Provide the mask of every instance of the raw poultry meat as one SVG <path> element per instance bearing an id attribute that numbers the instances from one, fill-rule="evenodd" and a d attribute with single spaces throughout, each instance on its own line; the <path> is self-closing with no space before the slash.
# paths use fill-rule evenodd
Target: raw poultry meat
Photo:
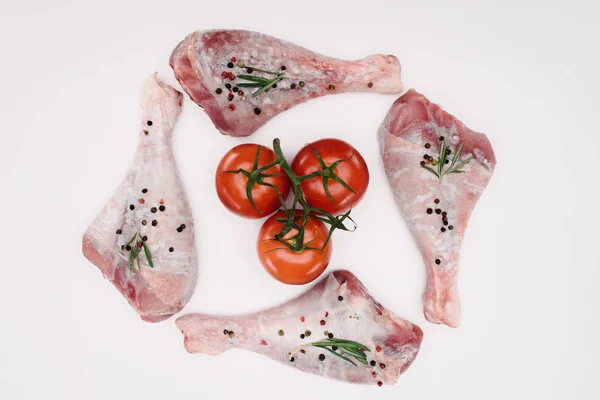
<path id="1" fill-rule="evenodd" d="M 155 73 L 146 80 L 142 95 L 142 125 L 139 131 L 139 144 L 135 158 L 125 178 L 116 192 L 90 226 L 83 236 L 83 253 L 123 295 L 144 321 L 157 322 L 168 318 L 182 309 L 192 295 L 197 275 L 197 262 L 192 215 L 176 166 L 171 146 L 172 129 L 181 111 L 182 94 L 171 87 L 158 81 Z"/>
<path id="2" fill-rule="evenodd" d="M 320 55 L 299 46 L 260 33 L 241 30 L 213 30 L 195 32 L 189 35 L 176 47 L 171 56 L 170 63 L 180 83 L 189 96 L 206 111 L 219 131 L 230 136 L 249 136 L 276 115 L 302 102 L 328 94 L 348 92 L 373 92 L 391 94 L 401 93 L 403 89 L 400 77 L 400 64 L 395 56 L 378 54 L 354 61 L 346 61 Z M 262 87 L 270 90 L 261 92 Z"/>
<path id="3" fill-rule="evenodd" d="M 353 274 L 347 271 L 334 271 L 304 294 L 277 307 L 253 314 L 241 316 L 223 317 L 194 314 L 181 317 L 175 322 L 185 337 L 185 347 L 189 352 L 215 355 L 233 348 L 241 348 L 268 356 L 273 359 L 304 371 L 344 381 L 366 384 L 393 384 L 411 364 L 417 355 L 422 339 L 422 332 L 419 327 L 389 312 L 376 301 Z M 344 340 L 356 342 L 364 349 L 365 358 L 363 364 L 344 351 L 343 343 L 333 347 L 316 347 L 310 343 Z M 335 356 L 333 352 L 345 356 L 348 360 Z"/>
<path id="4" fill-rule="evenodd" d="M 467 223 L 476 202 L 492 176 L 497 161 L 490 143 L 484 134 L 472 131 L 457 119 L 414 90 L 410 90 L 394 103 L 379 131 L 380 147 L 386 174 L 397 204 L 415 240 L 425 262 L 427 275 L 426 288 L 424 294 L 424 314 L 429 321 L 455 327 L 459 326 L 461 309 L 457 285 L 460 250 Z M 440 149 L 444 154 L 441 159 Z"/>

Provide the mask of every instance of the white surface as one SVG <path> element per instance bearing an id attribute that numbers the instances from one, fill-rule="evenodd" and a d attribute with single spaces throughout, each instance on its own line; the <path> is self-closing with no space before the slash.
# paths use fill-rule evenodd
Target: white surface
<path id="1" fill-rule="evenodd" d="M 600 260 L 598 253 L 598 165 L 600 141 L 598 137 L 599 5 L 594 1 L 472 1 L 450 6 L 448 1 L 330 2 L 177 1 L 142 1 L 132 3 L 123 1 L 69 2 L 4 2 L 0 7 L 0 46 L 3 54 L 1 99 L 0 188 L 2 261 L 0 283 L 0 399 L 207 399 L 258 396 L 267 399 L 465 399 L 592 399 L 600 396 L 597 384 L 600 327 L 598 323 Z M 242 142 L 269 144 L 278 135 L 291 158 L 302 144 L 325 136 L 340 136 L 358 147 L 369 164 L 372 177 L 370 189 L 354 215 L 361 227 L 355 234 L 336 234 L 331 268 L 351 268 L 384 306 L 423 327 L 425 335 L 420 355 L 396 385 L 380 388 L 335 382 L 287 368 L 261 356 L 236 350 L 214 357 L 187 354 L 172 319 L 155 325 L 142 322 L 117 292 L 81 254 L 79 237 L 122 178 L 135 151 L 141 83 L 153 71 L 178 88 L 167 61 L 172 48 L 190 31 L 212 27 L 256 29 L 331 56 L 357 58 L 378 52 L 397 54 L 402 63 L 404 81 L 463 120 L 470 128 L 487 133 L 498 158 L 496 173 L 475 210 L 464 240 L 460 286 L 463 303 L 463 324 L 456 330 L 427 323 L 421 313 L 424 265 L 395 206 L 379 158 L 376 131 L 396 96 L 349 94 L 313 100 L 278 116 L 252 137 L 242 140 L 220 136 L 204 113 L 187 98 L 174 138 L 175 151 L 197 222 L 200 274 L 196 293 L 184 312 L 241 313 L 275 305 L 306 289 L 284 286 L 268 277 L 257 261 L 254 246 L 260 222 L 237 219 L 220 205 L 212 183 L 217 160 L 231 147 Z"/>

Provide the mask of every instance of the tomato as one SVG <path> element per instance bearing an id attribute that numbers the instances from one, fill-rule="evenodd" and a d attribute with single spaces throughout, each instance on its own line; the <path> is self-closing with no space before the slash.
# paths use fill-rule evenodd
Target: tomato
<path id="1" fill-rule="evenodd" d="M 285 217 L 285 213 L 281 210 L 265 221 L 259 232 L 257 243 L 257 250 L 260 261 L 269 274 L 283 283 L 297 285 L 309 283 L 321 275 L 328 265 L 332 252 L 332 244 L 331 239 L 322 251 L 321 250 L 328 234 L 328 229 L 324 223 L 314 218 L 309 218 L 305 225 L 303 245 L 308 248 L 298 252 L 291 250 L 283 243 L 274 239 L 276 233 L 280 232 L 285 225 L 276 219 Z M 289 239 L 296 235 L 298 231 L 293 229 L 284 236 L 292 246 L 294 241 Z M 300 216 L 299 225 L 304 212 L 296 209 L 295 216 Z"/>
<path id="2" fill-rule="evenodd" d="M 225 171 L 236 171 L 240 169 L 251 172 L 256 158 L 256 154 L 260 147 L 258 161 L 258 168 L 268 165 L 276 159 L 275 153 L 271 149 L 255 144 L 243 144 L 235 147 L 225 154 L 218 166 L 215 179 L 217 194 L 224 206 L 234 213 L 243 217 L 256 219 L 265 217 L 276 211 L 282 205 L 274 188 L 257 184 L 253 185 L 251 193 L 256 209 L 249 200 L 246 191 L 249 178 L 242 173 L 231 173 Z M 282 198 L 286 199 L 289 193 L 291 184 L 280 165 L 276 165 L 262 172 L 268 174 L 284 174 L 283 176 L 267 177 L 263 178 L 264 182 L 275 185 Z"/>
<path id="3" fill-rule="evenodd" d="M 302 182 L 300 187 L 305 199 L 310 206 L 326 211 L 334 215 L 339 215 L 354 207 L 363 198 L 369 183 L 369 173 L 367 165 L 364 159 L 358 151 L 348 143 L 338 139 L 322 139 L 302 148 L 292 162 L 292 169 L 296 175 L 302 176 L 323 170 L 322 165 L 310 146 L 316 150 L 327 167 L 338 161 L 343 159 L 333 170 L 325 168 L 324 172 L 333 172 L 351 188 L 356 192 L 354 194 L 340 183 L 331 178 L 325 178 L 321 176 L 307 179 Z M 328 190 L 334 202 L 329 199 L 324 189 L 324 179 L 327 179 Z"/>

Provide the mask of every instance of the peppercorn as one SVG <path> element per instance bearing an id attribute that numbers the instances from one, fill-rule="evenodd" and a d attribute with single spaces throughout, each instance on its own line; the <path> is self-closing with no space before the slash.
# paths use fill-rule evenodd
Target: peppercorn
<path id="1" fill-rule="evenodd" d="M 160 205 L 159 208 L 159 209 L 161 212 L 165 211 L 166 207 L 164 205 Z"/>
<path id="2" fill-rule="evenodd" d="M 341 295 L 339 296 L 338 297 L 338 301 L 343 301 L 343 297 Z"/>
<path id="3" fill-rule="evenodd" d="M 235 106 L 234 104 L 230 104 L 229 107 L 230 111 L 234 111 L 236 107 Z"/>
<path id="4" fill-rule="evenodd" d="M 253 74 L 253 68 L 249 67 L 247 68 L 246 69 L 247 73 L 251 74 L 252 72 Z"/>
<path id="5" fill-rule="evenodd" d="M 239 68 L 243 68 L 245 65 L 243 61 L 239 61 L 237 65 Z"/>
<path id="6" fill-rule="evenodd" d="M 130 251 L 132 249 L 130 245 L 128 245 L 124 248 L 128 251 Z"/>
<path id="7" fill-rule="evenodd" d="M 428 149 L 432 146 L 428 143 L 426 143 L 424 147 Z"/>
<path id="8" fill-rule="evenodd" d="M 174 250 L 173 246 L 172 248 L 171 246 L 169 249 L 169 252 L 173 252 Z"/>
<path id="9" fill-rule="evenodd" d="M 428 160 L 430 156 L 427 154 L 426 154 L 422 157 L 426 160 Z"/>
<path id="10" fill-rule="evenodd" d="M 373 83 L 371 82 L 369 82 L 368 85 L 369 88 L 372 88 L 373 87 Z"/>
<path id="11" fill-rule="evenodd" d="M 454 228 L 451 224 L 448 228 L 449 230 L 453 230 Z"/>
<path id="12" fill-rule="evenodd" d="M 377 374 L 374 370 L 372 373 L 373 378 L 376 378 Z"/>
<path id="13" fill-rule="evenodd" d="M 149 134 L 149 131 L 147 130 L 143 130 L 144 134 L 147 135 Z"/>
<path id="14" fill-rule="evenodd" d="M 152 222 L 152 226 L 157 226 L 158 223 L 157 220 L 153 220 Z"/>
<path id="15" fill-rule="evenodd" d="M 328 88 L 330 91 L 335 90 L 335 86 L 332 84 L 331 83 L 328 87 Z"/>
<path id="16" fill-rule="evenodd" d="M 432 208 L 428 208 L 427 210 L 427 214 L 432 214 L 433 212 Z"/>
<path id="17" fill-rule="evenodd" d="M 230 338 L 234 337 L 235 333 L 234 335 L 234 331 L 229 331 L 228 335 Z"/>
<path id="18" fill-rule="evenodd" d="M 436 160 L 431 160 L 432 165 L 434 165 L 434 166 L 438 164 L 438 161 Z"/>
<path id="19" fill-rule="evenodd" d="M 307 330 L 305 332 L 306 337 L 309 337 L 312 333 L 311 331 Z"/>
<path id="20" fill-rule="evenodd" d="M 151 210 L 152 213 L 156 213 L 157 212 L 157 208 L 156 207 L 152 207 Z"/>
<path id="21" fill-rule="evenodd" d="M 147 221 L 146 220 L 142 220 L 141 223 L 142 225 L 146 225 L 147 223 Z"/>
<path id="22" fill-rule="evenodd" d="M 436 208 L 435 210 L 436 214 L 441 214 L 442 211 L 440 210 L 442 209 Z"/>
<path id="23" fill-rule="evenodd" d="M 232 91 L 233 89 L 233 92 L 238 92 L 239 90 L 239 88 L 237 87 L 233 87 Z"/>
<path id="24" fill-rule="evenodd" d="M 148 192 L 148 190 L 149 189 L 146 188 L 142 189 L 142 193 L 144 193 L 144 194 Z"/>
<path id="25" fill-rule="evenodd" d="M 277 88 L 277 84 L 273 84 L 272 87 L 273 88 Z"/>
<path id="26" fill-rule="evenodd" d="M 449 160 L 447 158 L 444 162 L 444 164 L 449 164 Z"/>
<path id="27" fill-rule="evenodd" d="M 438 265 L 441 264 L 441 260 L 439 259 L 435 259 L 435 263 Z"/>
<path id="28" fill-rule="evenodd" d="M 238 93 L 239 96 L 243 96 L 244 94 L 245 93 L 241 90 L 239 90 Z"/>
<path id="29" fill-rule="evenodd" d="M 137 242 L 137 247 L 140 248 L 143 246 L 142 242 Z"/>
<path id="30" fill-rule="evenodd" d="M 142 238 L 142 239 L 144 242 L 148 240 L 148 237 L 144 235 Z"/>
<path id="31" fill-rule="evenodd" d="M 261 113 L 261 109 L 257 107 L 255 109 L 254 107 L 254 112 L 257 116 L 258 115 Z"/>
<path id="32" fill-rule="evenodd" d="M 299 351 L 303 354 L 304 354 L 307 352 L 303 349 L 302 349 Z"/>
<path id="33" fill-rule="evenodd" d="M 448 225 L 448 221 L 447 220 L 443 220 L 443 224 L 446 225 Z"/>
<path id="34" fill-rule="evenodd" d="M 446 210 L 445 212 L 444 210 L 442 213 L 442 217 L 443 215 L 445 217 L 447 214 Z"/>
<path id="35" fill-rule="evenodd" d="M 295 360 L 294 356 L 293 358 L 292 356 L 290 359 L 290 362 L 294 362 Z"/>
<path id="36" fill-rule="evenodd" d="M 228 68 L 233 68 L 234 66 L 235 65 L 231 62 L 230 61 L 227 65 Z"/>
<path id="37" fill-rule="evenodd" d="M 231 101 L 234 99 L 234 95 L 233 94 L 229 94 L 228 96 L 228 100 Z"/>
<path id="38" fill-rule="evenodd" d="M 294 83 L 293 82 L 290 86 L 290 89 L 295 89 L 296 88 L 296 84 Z"/>
<path id="39" fill-rule="evenodd" d="M 334 351 L 335 351 L 339 348 L 337 346 L 333 346 L 330 348 Z"/>
<path id="40" fill-rule="evenodd" d="M 304 87 L 305 86 L 305 82 L 304 81 L 300 81 L 299 84 L 300 87 Z"/>
<path id="41" fill-rule="evenodd" d="M 371 367 L 372 366 L 376 366 L 376 361 L 372 360 L 370 362 Z"/>
<path id="42" fill-rule="evenodd" d="M 328 335 L 327 335 L 330 339 L 334 337 L 333 333 L 328 333 Z"/>
<path id="43" fill-rule="evenodd" d="M 324 354 L 320 354 L 319 356 L 319 360 L 322 361 L 326 360 L 325 359 L 325 355 Z"/>
<path id="44" fill-rule="evenodd" d="M 321 320 L 320 323 L 321 326 L 324 326 L 326 324 L 325 320 Z"/>
<path id="45" fill-rule="evenodd" d="M 224 335 L 228 335 L 229 333 L 229 332 L 226 328 L 223 332 Z"/>
<path id="46" fill-rule="evenodd" d="M 421 161 L 420 164 L 421 166 L 425 166 L 426 162 L 425 164 L 425 161 Z"/>
<path id="47" fill-rule="evenodd" d="M 230 83 L 226 83 L 228 84 L 225 84 L 225 86 L 227 89 L 231 89 L 232 85 Z"/>
<path id="48" fill-rule="evenodd" d="M 446 230 L 446 228 L 445 227 L 441 227 L 440 231 L 441 229 L 441 232 L 445 232 Z"/>
<path id="49" fill-rule="evenodd" d="M 380 388 L 383 384 L 381 381 L 378 381 L 377 384 Z"/>
<path id="50" fill-rule="evenodd" d="M 445 155 L 449 155 L 451 154 L 451 150 L 450 148 L 446 148 L 445 153 L 447 154 Z"/>
<path id="51" fill-rule="evenodd" d="M 283 65 L 279 68 L 283 71 L 285 71 L 286 70 L 286 66 Z"/>
<path id="52" fill-rule="evenodd" d="M 235 63 L 237 59 L 236 58 L 234 55 L 231 59 L 232 60 L 230 61 Z"/>
<path id="53" fill-rule="evenodd" d="M 228 76 L 228 72 L 224 71 L 223 71 L 221 75 L 222 78 L 227 78 Z"/>
<path id="54" fill-rule="evenodd" d="M 177 230 L 177 232 L 181 233 L 183 230 L 181 227 L 178 227 Z"/>
<path id="55" fill-rule="evenodd" d="M 148 119 L 147 124 L 148 126 L 152 126 L 153 122 L 149 120 Z"/>
<path id="56" fill-rule="evenodd" d="M 440 200 L 439 199 L 435 199 L 434 202 L 435 204 L 439 204 Z"/>
<path id="57" fill-rule="evenodd" d="M 121 233 L 122 235 L 122 230 L 121 229 L 117 229 L 116 232 L 116 234 L 120 235 Z"/>
<path id="58" fill-rule="evenodd" d="M 185 230 L 186 226 L 185 224 L 181 224 L 180 226 L 183 230 L 184 228 Z"/>
<path id="59" fill-rule="evenodd" d="M 383 363 L 380 363 L 380 367 L 381 369 L 385 369 L 386 367 L 387 366 Z"/>
<path id="60" fill-rule="evenodd" d="M 279 330 L 278 333 L 279 336 L 283 336 L 284 335 L 284 331 L 283 330 Z"/>
<path id="61" fill-rule="evenodd" d="M 218 94 L 221 94 L 222 93 L 222 89 L 221 88 L 217 88 L 215 92 Z"/>
<path id="62" fill-rule="evenodd" d="M 300 334 L 300 338 L 303 339 L 305 338 L 305 334 Z"/>
<path id="63" fill-rule="evenodd" d="M 444 140 L 444 136 L 439 136 L 439 141 L 443 141 Z"/>

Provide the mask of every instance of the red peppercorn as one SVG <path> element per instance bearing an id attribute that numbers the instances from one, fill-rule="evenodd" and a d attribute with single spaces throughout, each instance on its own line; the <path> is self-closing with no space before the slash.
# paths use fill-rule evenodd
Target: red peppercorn
<path id="1" fill-rule="evenodd" d="M 137 244 L 138 248 L 141 248 L 143 246 L 142 242 L 138 242 Z"/>
<path id="2" fill-rule="evenodd" d="M 237 60 L 235 56 L 231 58 L 231 62 L 236 62 L 236 60 Z"/>
<path id="3" fill-rule="evenodd" d="M 241 90 L 239 90 L 238 93 L 239 96 L 243 96 L 244 94 L 245 93 Z"/>
<path id="4" fill-rule="evenodd" d="M 162 204 L 160 205 L 164 204 L 164 200 L 162 198 L 159 202 L 159 204 Z"/>
<path id="5" fill-rule="evenodd" d="M 376 378 L 377 374 L 374 370 L 372 373 L 373 378 Z"/>
<path id="6" fill-rule="evenodd" d="M 267 342 L 263 339 L 262 341 L 261 339 L 260 345 L 265 346 L 267 345 Z"/>
<path id="7" fill-rule="evenodd" d="M 380 388 L 383 384 L 381 381 L 378 381 L 377 384 Z"/>
<path id="8" fill-rule="evenodd" d="M 303 316 L 301 316 L 300 319 L 301 322 L 305 322 L 305 317 Z"/>
<path id="9" fill-rule="evenodd" d="M 222 78 L 227 78 L 229 76 L 229 72 L 223 71 L 221 75 Z"/>
<path id="10" fill-rule="evenodd" d="M 380 363 L 380 367 L 381 369 L 385 369 L 386 365 L 384 363 Z"/>
<path id="11" fill-rule="evenodd" d="M 327 311 L 325 314 L 325 317 L 328 317 L 329 313 Z"/>
<path id="12" fill-rule="evenodd" d="M 323 320 L 321 320 L 320 323 L 321 326 L 323 326 L 327 323 Z"/>
<path id="13" fill-rule="evenodd" d="M 380 346 L 376 346 L 376 352 L 381 352 L 382 351 L 382 347 Z"/>
<path id="14" fill-rule="evenodd" d="M 235 79 L 235 75 L 232 73 L 230 73 L 229 76 L 229 80 L 232 81 Z"/>
<path id="15" fill-rule="evenodd" d="M 303 349 L 301 349 L 300 352 L 304 354 L 307 352 Z"/>
<path id="16" fill-rule="evenodd" d="M 229 94 L 228 96 L 228 100 L 231 101 L 234 99 L 234 95 L 233 94 Z"/>
<path id="17" fill-rule="evenodd" d="M 236 107 L 234 106 L 236 105 L 230 104 L 229 107 L 230 110 L 233 111 L 234 111 Z"/>
<path id="18" fill-rule="evenodd" d="M 435 204 L 439 204 L 440 200 L 439 199 L 435 199 L 434 202 Z"/>
<path id="19" fill-rule="evenodd" d="M 369 88 L 372 88 L 373 87 L 373 83 L 371 82 L 369 82 L 368 85 Z"/>
<path id="20" fill-rule="evenodd" d="M 145 203 L 145 200 L 142 198 L 141 198 L 137 201 L 140 201 L 138 202 L 142 204 Z"/>

